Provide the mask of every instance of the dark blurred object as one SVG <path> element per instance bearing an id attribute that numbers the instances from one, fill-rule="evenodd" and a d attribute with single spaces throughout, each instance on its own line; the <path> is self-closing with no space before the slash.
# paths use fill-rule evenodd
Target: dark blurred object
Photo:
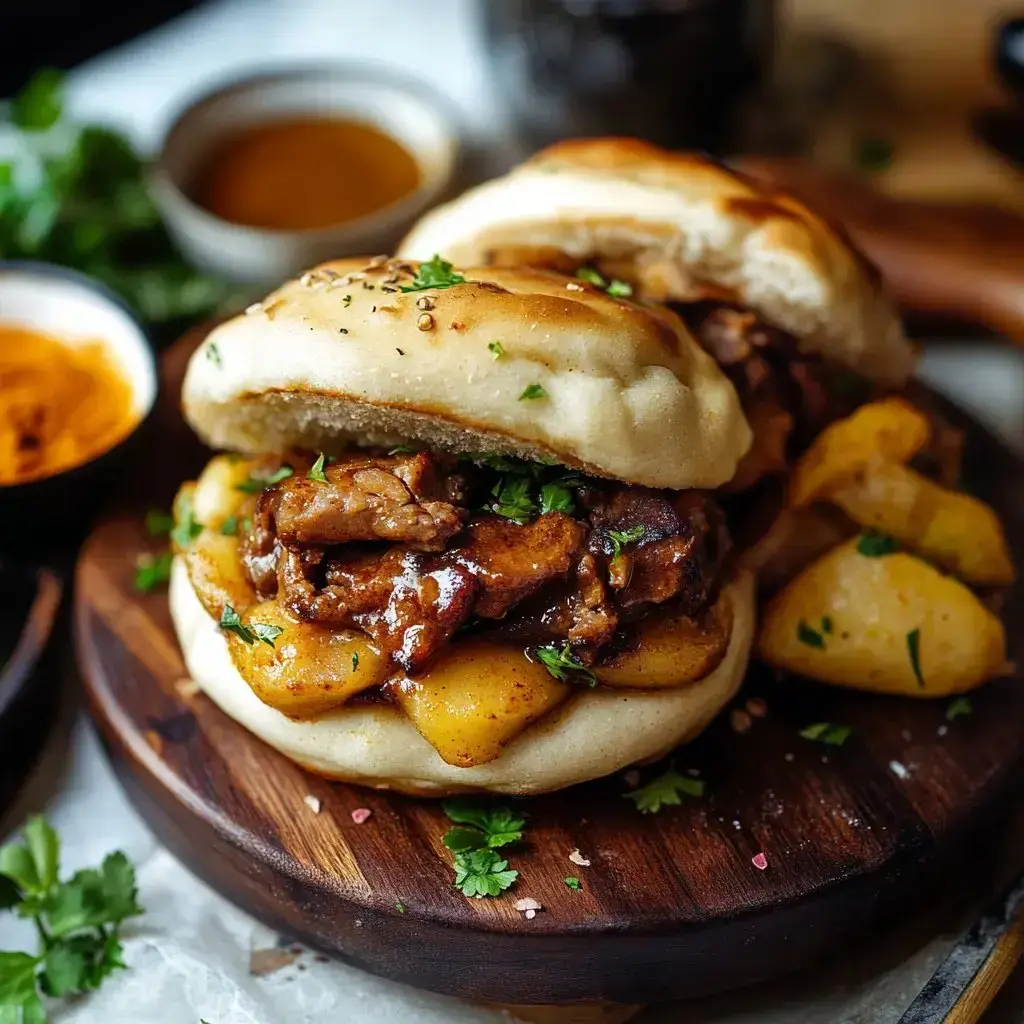
<path id="1" fill-rule="evenodd" d="M 120 0 L 92 0 L 88 4 L 75 0 L 60 0 L 47 4 L 21 3 L 12 1 L 0 4 L 0 97 L 10 96 L 20 88 L 40 66 L 49 66 L 67 69 L 103 51 L 132 38 L 197 5 L 199 0 L 148 0 L 144 3 L 128 4 Z"/>
<path id="2" fill-rule="evenodd" d="M 989 108 L 978 113 L 973 120 L 974 133 L 991 148 L 1018 167 L 1024 168 L 1024 18 L 1014 18 L 1001 23 L 996 30 L 993 46 L 992 57 L 998 79 L 1009 94 L 1011 106 L 1003 108 Z"/>
<path id="3" fill-rule="evenodd" d="M 533 149 L 569 136 L 632 135 L 671 147 L 727 152 L 734 145 L 741 103 L 759 87 L 766 74 L 771 53 L 774 0 L 480 0 L 485 39 L 492 61 L 498 94 L 508 102 L 521 139 Z"/>
<path id="4" fill-rule="evenodd" d="M 844 225 L 852 238 L 879 268 L 898 303 L 905 309 L 983 327 L 1024 345 L 1024 216 L 1000 207 L 971 204 L 898 200 L 881 194 L 848 174 L 825 171 L 806 160 L 753 158 L 740 160 L 741 169 L 787 190 L 825 216 Z"/>

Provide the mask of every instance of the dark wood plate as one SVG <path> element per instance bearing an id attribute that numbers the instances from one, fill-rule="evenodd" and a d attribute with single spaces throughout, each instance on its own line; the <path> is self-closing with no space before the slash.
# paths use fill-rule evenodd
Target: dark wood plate
<path id="1" fill-rule="evenodd" d="M 997 681 L 974 695 L 974 714 L 946 724 L 945 703 L 895 699 L 775 680 L 753 667 L 741 697 L 765 696 L 771 711 L 742 736 L 729 729 L 725 716 L 678 756 L 679 767 L 699 769 L 708 784 L 705 798 L 643 818 L 626 799 L 621 777 L 526 802 L 529 843 L 513 856 L 521 881 L 503 898 L 470 901 L 453 888 L 449 855 L 440 842 L 448 824 L 438 804 L 324 781 L 303 771 L 250 735 L 189 687 L 163 594 L 140 596 L 131 587 L 136 556 L 152 546 L 140 523 L 145 506 L 166 502 L 197 456 L 170 404 L 162 411 L 160 453 L 122 510 L 108 515 L 86 544 L 77 569 L 76 647 L 92 709 L 129 795 L 159 836 L 204 879 L 264 922 L 371 971 L 427 988 L 497 1002 L 655 1001 L 731 988 L 790 971 L 837 950 L 930 895 L 966 846 L 977 849 L 1021 778 L 1024 691 L 1019 678 Z M 1024 563 L 1024 466 L 993 438 L 952 408 L 946 411 L 967 433 L 967 459 L 977 491 L 1003 515 L 1019 562 Z M 823 719 L 853 726 L 853 735 L 840 750 L 802 739 L 798 730 Z M 1013 594 L 1005 612 L 1015 657 L 1020 658 L 1024 603 Z M 170 352 L 165 367 L 171 396 L 193 339 Z M 535 897 L 545 908 L 530 921 L 514 909 L 515 897 Z M 350 812 L 364 806 L 373 812 L 367 823 L 354 825 Z M 584 868 L 567 859 L 576 847 L 592 862 Z M 580 876 L 583 892 L 567 889 L 564 877 Z M 751 859 L 764 852 L 768 869 L 758 871 Z M 320 801 L 319 815 L 304 802 L 309 795 Z"/>
<path id="2" fill-rule="evenodd" d="M 61 576 L 54 570 L 29 566 L 9 559 L 0 559 L 0 715 L 0 812 L 6 807 L 35 761 L 56 714 L 58 686 L 57 651 L 51 640 L 58 623 L 64 586 Z"/>

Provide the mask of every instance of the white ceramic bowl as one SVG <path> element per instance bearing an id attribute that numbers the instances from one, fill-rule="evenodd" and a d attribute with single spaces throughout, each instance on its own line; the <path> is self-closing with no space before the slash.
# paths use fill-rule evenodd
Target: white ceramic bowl
<path id="1" fill-rule="evenodd" d="M 225 85 L 191 103 L 176 119 L 166 135 L 152 177 L 153 193 L 178 247 L 199 267 L 241 282 L 275 284 L 321 260 L 338 256 L 388 252 L 417 217 L 440 198 L 453 179 L 459 148 L 459 132 L 445 102 L 420 82 L 370 66 L 334 65 L 256 75 Z M 316 114 L 345 116 L 375 125 L 401 143 L 418 162 L 422 179 L 416 191 L 372 214 L 328 228 L 296 231 L 272 230 L 234 224 L 214 215 L 189 199 L 188 190 L 205 159 L 221 140 L 245 126 Z"/>

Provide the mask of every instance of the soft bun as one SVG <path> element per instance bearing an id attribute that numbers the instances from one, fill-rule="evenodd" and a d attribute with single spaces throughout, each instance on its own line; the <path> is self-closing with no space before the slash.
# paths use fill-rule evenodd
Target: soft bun
<path id="1" fill-rule="evenodd" d="M 398 249 L 401 256 L 425 259 L 438 252 L 461 264 L 485 264 L 507 249 L 562 252 L 580 261 L 616 260 L 638 271 L 655 268 L 665 297 L 687 301 L 709 285 L 755 311 L 763 320 L 796 336 L 803 351 L 819 354 L 885 384 L 901 385 L 911 372 L 915 355 L 875 268 L 856 250 L 844 234 L 791 197 L 700 155 L 665 151 L 634 139 L 569 140 L 544 150 L 507 175 L 470 190 L 460 198 L 425 215 Z"/>
<path id="2" fill-rule="evenodd" d="M 714 488 L 730 480 L 752 437 L 733 387 L 671 311 L 612 298 L 596 288 L 553 273 L 526 269 L 459 269 L 467 283 L 408 293 L 417 264 L 349 259 L 328 263 L 279 289 L 254 308 L 216 328 L 190 361 L 181 396 L 185 417 L 210 446 L 254 454 L 297 447 L 334 453 L 351 443 L 388 445 L 411 440 L 454 451 L 489 451 L 557 461 L 589 473 L 653 487 Z"/>
<path id="3" fill-rule="evenodd" d="M 478 790 L 527 795 L 562 789 L 665 754 L 702 731 L 736 692 L 745 674 L 754 628 L 754 600 L 752 578 L 741 574 L 724 589 L 720 600 L 733 603 L 733 629 L 729 647 L 719 667 L 699 682 L 672 689 L 646 691 L 601 689 L 583 690 L 516 737 L 496 760 L 465 769 L 447 764 L 399 710 L 386 705 L 347 706 L 311 721 L 294 721 L 257 699 L 232 662 L 224 634 L 198 601 L 181 558 L 175 558 L 170 587 L 170 609 L 189 673 L 202 689 L 227 715 L 288 757 L 312 771 L 332 778 L 419 795 L 438 796 Z"/>

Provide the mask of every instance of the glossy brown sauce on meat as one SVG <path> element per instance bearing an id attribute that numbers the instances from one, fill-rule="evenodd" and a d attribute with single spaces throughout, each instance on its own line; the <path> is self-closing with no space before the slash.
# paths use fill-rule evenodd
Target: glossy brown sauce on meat
<path id="1" fill-rule="evenodd" d="M 300 619 L 332 628 L 359 628 L 408 673 L 423 672 L 458 631 L 468 628 L 532 645 L 567 645 L 580 664 L 593 665 L 623 646 L 630 626 L 656 607 L 698 617 L 715 599 L 729 543 L 722 516 L 712 500 L 697 492 L 656 491 L 581 477 L 561 468 L 503 460 L 495 468 L 422 452 L 390 455 L 353 455 L 329 464 L 310 480 L 310 460 L 294 460 L 299 471 L 260 494 L 251 530 L 242 543 L 243 562 L 261 598 L 278 597 Z"/>

